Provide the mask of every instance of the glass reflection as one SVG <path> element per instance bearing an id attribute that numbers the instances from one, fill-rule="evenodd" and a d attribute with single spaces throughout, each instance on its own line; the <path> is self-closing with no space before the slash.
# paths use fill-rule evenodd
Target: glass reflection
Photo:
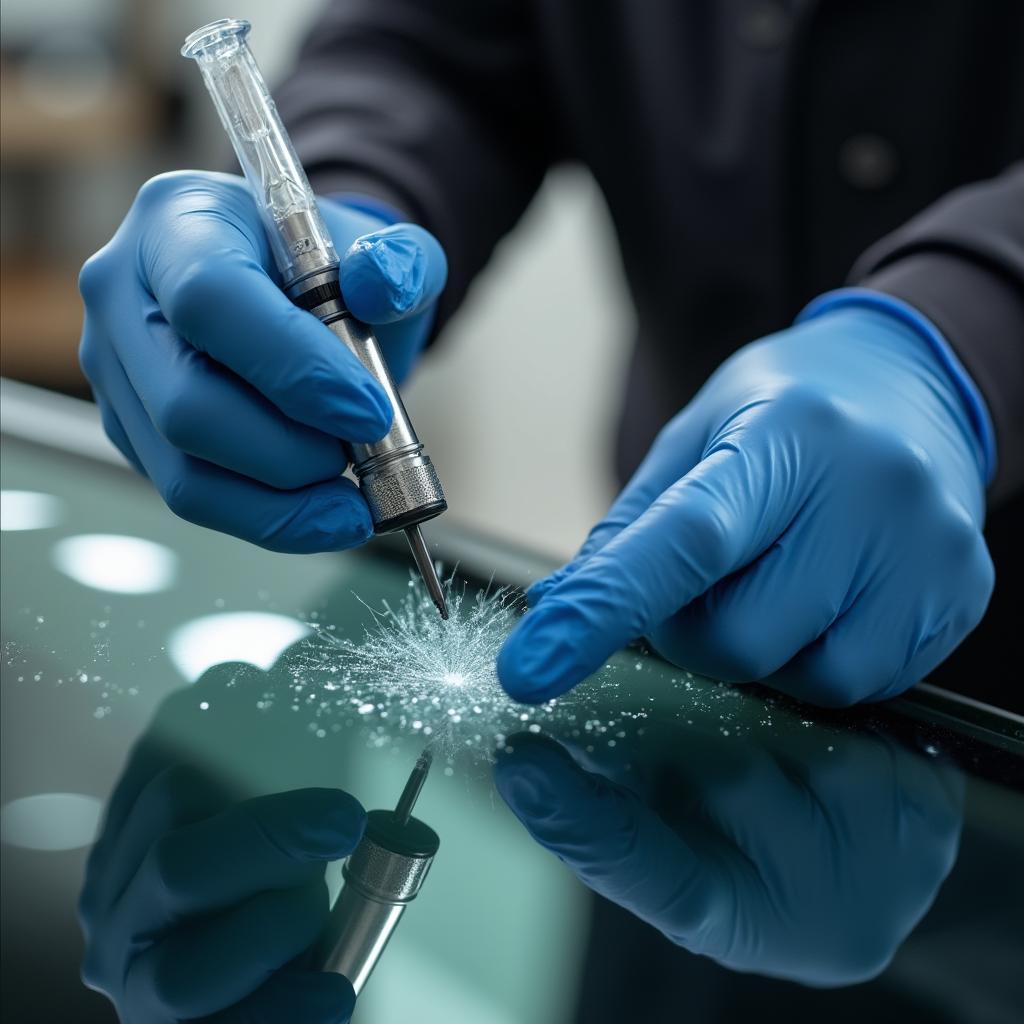
<path id="1" fill-rule="evenodd" d="M 249 663 L 267 671 L 288 647 L 310 633 L 310 626 L 294 618 L 266 612 L 232 612 L 213 614 L 191 620 L 172 632 L 167 643 L 168 655 L 182 676 L 189 681 L 195 681 L 207 670 L 221 663 L 235 661 Z"/>
<path id="2" fill-rule="evenodd" d="M 88 985 L 110 997 L 123 1020 L 165 1022 L 226 1014 L 225 1020 L 347 1021 L 356 1000 L 352 984 L 342 974 L 321 970 L 325 949 L 342 962 L 363 964 L 359 980 L 365 982 L 371 950 L 361 947 L 345 958 L 337 908 L 352 912 L 352 902 L 338 901 L 331 931 L 334 946 L 316 946 L 331 921 L 327 867 L 360 848 L 366 878 L 398 885 L 394 905 L 379 923 L 384 940 L 408 901 L 406 861 L 414 864 L 417 887 L 437 847 L 437 835 L 412 814 L 407 792 L 402 811 L 366 810 L 343 788 L 346 760 L 342 746 L 309 743 L 308 733 L 260 712 L 252 697 L 267 683 L 264 673 L 252 665 L 233 663 L 215 667 L 190 687 L 168 697 L 130 757 L 109 801 L 102 831 L 90 855 L 79 910 L 87 947 L 82 976 Z M 363 912 L 354 935 L 363 942 L 367 913 Z M 429 855 L 409 845 L 431 839 Z M 417 793 L 426 773 L 409 779 Z M 375 888 L 371 911 L 383 899 Z"/>
<path id="3" fill-rule="evenodd" d="M 962 819 L 962 777 L 951 766 L 918 755 L 879 735 L 842 734 L 826 744 L 820 735 L 757 743 L 692 732 L 670 752 L 617 751 L 614 760 L 528 733 L 514 737 L 496 767 L 497 788 L 535 840 L 558 856 L 588 887 L 660 930 L 672 943 L 733 969 L 819 986 L 851 985 L 878 976 L 928 909 L 956 860 Z"/>
<path id="4" fill-rule="evenodd" d="M 678 719 L 651 715 L 642 735 L 610 747 L 528 732 L 509 737 L 493 765 L 497 790 L 533 839 L 560 859 L 590 889 L 660 931 L 671 943 L 735 970 L 822 988 L 855 984 L 878 976 L 929 908 L 958 856 L 964 783 L 957 769 L 870 731 L 841 733 L 793 726 L 742 737 L 679 725 Z M 308 953 L 327 926 L 329 903 L 325 867 L 352 852 L 364 833 L 366 813 L 347 791 L 348 745 L 366 743 L 357 723 L 325 743 L 311 741 L 303 716 L 266 714 L 254 700 L 295 664 L 285 655 L 267 673 L 250 664 L 222 664 L 167 700 L 126 766 L 90 860 L 80 910 L 89 948 L 84 973 L 89 985 L 107 994 L 127 1019 L 182 1019 L 225 1011 L 263 1013 L 290 1003 L 288 1020 L 319 1020 L 324 1012 L 349 1014 L 355 996 L 345 980 L 318 972 Z"/>
<path id="5" fill-rule="evenodd" d="M 53 495 L 35 491 L 4 489 L 0 492 L 0 531 L 24 531 L 50 528 L 60 522 L 63 512 L 63 503 Z"/>
<path id="6" fill-rule="evenodd" d="M 73 793 L 45 793 L 20 798 L 7 803 L 0 812 L 0 836 L 5 844 L 30 850 L 47 851 L 64 851 L 89 846 L 97 831 L 102 805 L 96 797 Z"/>
<path id="7" fill-rule="evenodd" d="M 174 552 L 163 545 L 137 537 L 108 534 L 83 534 L 63 539 L 55 545 L 52 554 L 53 563 L 60 572 L 79 583 L 94 589 L 123 594 L 137 594 L 154 593 L 168 589 L 175 583 L 178 567 L 178 559 Z"/>

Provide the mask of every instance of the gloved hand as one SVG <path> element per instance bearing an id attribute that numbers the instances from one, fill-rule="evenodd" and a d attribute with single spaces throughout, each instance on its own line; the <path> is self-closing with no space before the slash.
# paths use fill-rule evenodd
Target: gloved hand
<path id="1" fill-rule="evenodd" d="M 982 535 L 985 484 L 995 457 L 986 410 L 973 384 L 929 323 L 896 299 L 852 289 L 818 299 L 796 326 L 746 346 L 721 365 L 690 404 L 663 429 L 643 464 L 573 561 L 527 592 L 532 607 L 507 641 L 498 658 L 498 676 L 513 698 L 535 702 L 555 697 L 600 667 L 612 652 L 641 635 L 666 659 L 699 673 L 733 682 L 759 680 L 803 700 L 833 707 L 894 696 L 923 677 L 981 620 L 993 586 L 993 568 Z"/>
<path id="2" fill-rule="evenodd" d="M 551 740 L 526 734 L 510 738 L 512 753 L 500 758 L 495 769 L 497 790 L 534 838 L 563 861 L 588 887 L 657 928 L 674 943 L 729 968 L 820 986 L 849 985 L 878 975 L 928 909 L 956 860 L 962 817 L 962 777 L 951 767 L 920 757 L 882 738 L 840 735 L 828 749 L 819 734 L 785 743 L 776 753 L 755 743 L 690 734 L 660 764 L 645 764 L 627 776 L 577 752 L 570 753 Z"/>
<path id="3" fill-rule="evenodd" d="M 113 240 L 84 265 L 79 281 L 86 308 L 80 356 L 111 439 L 140 472 L 149 477 L 172 510 L 186 519 L 280 551 L 307 552 L 351 547 L 368 539 L 373 530 L 369 510 L 353 483 L 340 478 L 347 464 L 340 441 L 369 442 L 382 438 L 391 425 L 391 409 L 384 393 L 345 346 L 311 314 L 295 307 L 279 288 L 268 243 L 244 179 L 230 175 L 181 170 L 147 181 Z M 411 224 L 392 224 L 340 202 L 320 200 L 321 211 L 342 260 L 340 274 L 345 301 L 355 316 L 373 325 L 396 380 L 407 373 L 427 337 L 446 274 L 445 254 L 431 234 Z"/>
<path id="4" fill-rule="evenodd" d="M 299 959 L 321 933 L 329 916 L 325 864 L 348 855 L 361 838 L 366 816 L 356 799 L 336 789 L 300 789 L 233 803 L 206 774 L 180 764 L 165 768 L 140 787 L 139 775 L 150 769 L 153 751 L 142 750 L 113 795 L 103 833 L 91 854 L 79 910 L 88 948 L 82 974 L 87 985 L 109 996 L 124 1024 L 171 1024 L 185 1019 L 215 1024 L 346 1024 L 356 1001 L 350 982 L 338 974 L 303 969 Z"/>

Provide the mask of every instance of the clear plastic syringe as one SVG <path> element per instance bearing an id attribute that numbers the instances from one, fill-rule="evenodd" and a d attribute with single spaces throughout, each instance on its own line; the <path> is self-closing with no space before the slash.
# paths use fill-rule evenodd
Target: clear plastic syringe
<path id="1" fill-rule="evenodd" d="M 245 20 L 223 19 L 208 24 L 189 35 L 181 51 L 185 57 L 195 58 L 251 189 L 286 290 L 293 302 L 317 316 L 356 356 L 387 393 L 393 409 L 393 424 L 387 436 L 376 443 L 349 445 L 352 465 L 372 515 L 377 534 L 405 530 L 418 568 L 442 618 L 449 617 L 443 593 L 419 526 L 447 509 L 447 505 L 437 473 L 418 438 L 372 332 L 345 309 L 338 276 L 338 256 L 303 170 L 246 40 L 251 27 Z"/>

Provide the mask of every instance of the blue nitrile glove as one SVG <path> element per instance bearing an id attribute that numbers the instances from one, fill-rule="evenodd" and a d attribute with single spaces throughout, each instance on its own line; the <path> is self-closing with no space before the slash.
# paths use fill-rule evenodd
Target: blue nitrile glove
<path id="1" fill-rule="evenodd" d="M 303 968 L 301 958 L 326 925 L 329 909 L 324 873 L 327 862 L 347 856 L 361 839 L 366 815 L 356 799 L 336 789 L 300 789 L 238 802 L 228 800 L 208 776 L 181 764 L 163 769 L 139 789 L 139 772 L 148 769 L 147 756 L 137 756 L 111 800 L 104 830 L 90 858 L 79 911 L 86 938 L 85 982 L 111 999 L 123 1024 L 169 1024 L 183 1020 L 200 1020 L 212 1024 L 346 1024 L 356 1001 L 350 982 L 340 975 Z"/>
<path id="2" fill-rule="evenodd" d="M 717 370 L 690 404 L 663 429 L 643 464 L 573 561 L 527 593 L 532 606 L 497 658 L 499 678 L 512 697 L 535 702 L 557 696 L 600 667 L 612 652 L 642 635 L 668 660 L 702 674 L 734 682 L 760 680 L 797 698 L 832 707 L 897 695 L 938 665 L 982 618 L 993 586 L 993 568 L 982 535 L 985 484 L 995 463 L 991 428 L 981 396 L 935 328 L 907 305 L 881 294 L 853 288 L 821 297 L 795 326 L 742 348 Z"/>
<path id="3" fill-rule="evenodd" d="M 962 777 L 953 768 L 911 753 L 884 739 L 853 735 L 837 736 L 830 747 L 811 733 L 802 750 L 792 741 L 774 752 L 755 743 L 690 734 L 660 768 L 665 780 L 657 800 L 641 799 L 625 779 L 608 779 L 601 765 L 582 754 L 585 768 L 556 742 L 527 734 L 509 738 L 513 753 L 498 759 L 494 776 L 502 797 L 536 840 L 559 857 L 588 887 L 660 930 L 672 942 L 729 968 L 819 986 L 849 985 L 877 976 L 927 911 L 956 860 L 962 817 Z"/>
<path id="4" fill-rule="evenodd" d="M 183 518 L 280 551 L 305 552 L 346 548 L 367 540 L 373 531 L 368 508 L 354 485 L 340 476 L 347 464 L 340 441 L 371 442 L 388 431 L 392 412 L 383 391 L 339 340 L 311 314 L 295 307 L 280 289 L 267 240 L 245 180 L 231 175 L 182 170 L 147 181 L 112 241 L 86 263 L 79 279 L 86 310 L 80 357 L 111 439 L 140 472 L 148 476 L 171 508 Z M 407 373 L 427 337 L 446 274 L 445 256 L 435 238 L 418 226 L 388 222 L 351 204 L 321 199 L 321 211 L 343 262 L 340 273 L 345 301 L 355 316 L 373 325 L 397 379 Z"/>

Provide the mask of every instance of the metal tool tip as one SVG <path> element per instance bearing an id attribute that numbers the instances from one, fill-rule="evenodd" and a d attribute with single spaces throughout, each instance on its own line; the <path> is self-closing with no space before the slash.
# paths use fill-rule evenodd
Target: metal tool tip
<path id="1" fill-rule="evenodd" d="M 404 530 L 418 569 L 433 602 L 443 620 L 448 620 L 449 614 L 442 585 L 438 579 L 434 565 L 431 559 L 421 532 L 417 525 Z"/>
<path id="2" fill-rule="evenodd" d="M 427 748 L 419 757 L 406 783 L 395 809 L 395 815 L 401 825 L 408 824 L 414 806 L 428 774 L 432 761 L 432 754 Z"/>

